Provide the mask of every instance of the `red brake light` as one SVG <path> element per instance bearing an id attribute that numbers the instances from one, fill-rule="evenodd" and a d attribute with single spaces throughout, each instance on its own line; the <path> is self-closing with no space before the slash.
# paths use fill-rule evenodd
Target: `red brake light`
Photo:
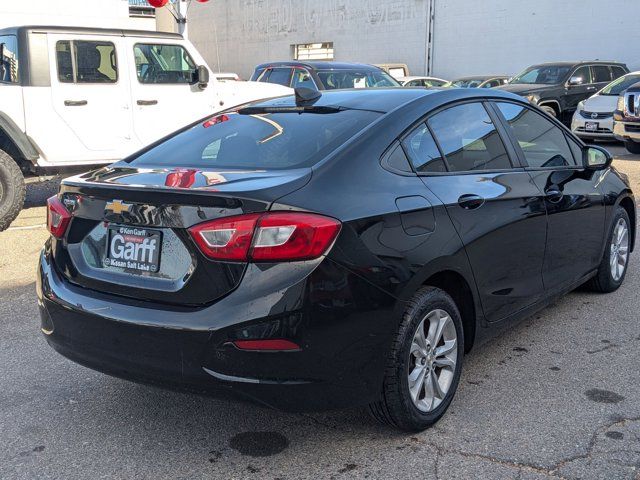
<path id="1" fill-rule="evenodd" d="M 326 253 L 338 234 L 341 224 L 335 219 L 315 214 L 300 212 L 271 212 L 263 214 L 250 214 L 223 218 L 203 223 L 190 228 L 189 231 L 203 253 L 209 258 L 222 260 L 263 262 L 303 260 L 314 259 Z"/>
<path id="2" fill-rule="evenodd" d="M 47 225 L 48 229 L 53 236 L 57 238 L 62 238 L 64 235 L 67 229 L 71 219 L 71 215 L 62 202 L 56 196 L 52 196 L 47 201 Z"/>

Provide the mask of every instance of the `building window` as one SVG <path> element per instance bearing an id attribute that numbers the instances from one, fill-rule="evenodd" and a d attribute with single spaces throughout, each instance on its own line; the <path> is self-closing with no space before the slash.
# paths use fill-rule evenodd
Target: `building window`
<path id="1" fill-rule="evenodd" d="M 147 0 L 128 0 L 129 6 L 129 13 L 131 17 L 155 17 L 155 8 L 154 8 L 148 4 Z"/>
<path id="2" fill-rule="evenodd" d="M 333 42 L 324 42 L 322 43 L 298 44 L 293 46 L 294 54 L 294 59 L 299 61 L 310 60 L 334 60 L 334 49 Z"/>

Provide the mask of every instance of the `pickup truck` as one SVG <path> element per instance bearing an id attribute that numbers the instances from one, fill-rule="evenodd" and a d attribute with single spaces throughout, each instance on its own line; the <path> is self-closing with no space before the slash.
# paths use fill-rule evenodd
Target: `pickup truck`
<path id="1" fill-rule="evenodd" d="M 624 142 L 626 149 L 631 153 L 636 154 L 640 154 L 640 81 L 628 88 L 625 92 L 621 93 L 618 99 L 618 103 L 613 117 L 614 121 L 614 137 L 618 140 Z"/>
<path id="2" fill-rule="evenodd" d="M 250 101 L 292 93 L 291 89 L 279 85 L 253 82 L 221 82 L 216 79 L 200 54 L 191 43 L 178 34 L 130 30 L 40 26 L 20 26 L 0 30 L 0 231 L 6 229 L 22 208 L 25 195 L 24 174 L 51 175 L 72 167 L 108 164 L 122 159 L 185 125 L 221 110 Z"/>

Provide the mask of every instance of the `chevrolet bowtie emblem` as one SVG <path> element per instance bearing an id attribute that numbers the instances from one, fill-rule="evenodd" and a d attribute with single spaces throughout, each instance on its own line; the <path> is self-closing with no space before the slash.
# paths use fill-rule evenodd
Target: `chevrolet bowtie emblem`
<path id="1" fill-rule="evenodd" d="M 131 204 L 125 203 L 120 200 L 114 200 L 107 203 L 104 210 L 113 212 L 115 214 L 121 214 L 124 212 L 129 212 L 132 206 Z"/>

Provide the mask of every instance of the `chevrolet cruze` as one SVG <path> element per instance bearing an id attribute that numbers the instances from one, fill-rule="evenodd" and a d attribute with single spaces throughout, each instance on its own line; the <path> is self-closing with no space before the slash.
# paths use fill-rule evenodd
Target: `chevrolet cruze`
<path id="1" fill-rule="evenodd" d="M 42 331 L 51 346 L 66 357 L 94 369 L 134 381 L 204 392 L 230 391 L 267 405 L 290 410 L 311 410 L 366 405 L 377 419 L 405 430 L 421 430 L 433 424 L 446 412 L 456 391 L 465 354 L 495 333 L 583 284 L 601 293 L 616 290 L 624 279 L 636 232 L 635 201 L 626 177 L 611 166 L 611 156 L 599 147 L 587 147 L 562 125 L 517 96 L 505 92 L 474 89 L 441 90 L 391 89 L 319 92 L 300 88 L 295 95 L 252 103 L 205 118 L 116 164 L 63 181 L 59 194 L 48 201 L 48 227 L 51 234 L 39 259 L 38 291 Z"/>

